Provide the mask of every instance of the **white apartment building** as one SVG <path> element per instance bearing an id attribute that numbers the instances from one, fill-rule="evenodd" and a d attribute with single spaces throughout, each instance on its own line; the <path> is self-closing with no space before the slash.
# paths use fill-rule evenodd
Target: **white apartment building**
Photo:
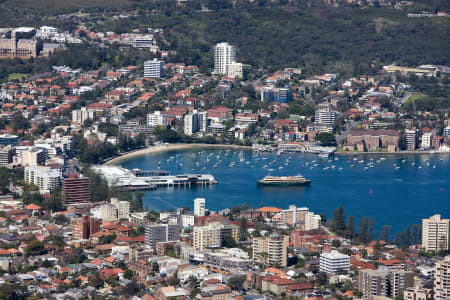
<path id="1" fill-rule="evenodd" d="M 199 122 L 198 115 L 196 111 L 193 111 L 192 113 L 185 115 L 184 120 L 184 134 L 188 135 L 190 136 L 199 131 Z"/>
<path id="2" fill-rule="evenodd" d="M 144 62 L 144 77 L 147 78 L 155 78 L 159 79 L 163 77 L 164 77 L 164 61 L 159 60 L 155 58 L 155 59 L 147 61 Z"/>
<path id="3" fill-rule="evenodd" d="M 15 152 L 14 148 L 10 145 L 9 145 L 2 147 L 1 145 L 0 148 L 0 166 L 5 166 L 11 163 L 13 159 L 13 156 Z"/>
<path id="4" fill-rule="evenodd" d="M 271 265 L 279 264 L 282 268 L 287 266 L 287 251 L 289 244 L 289 236 L 279 236 L 275 234 L 268 237 L 260 237 L 254 238 L 252 246 L 253 250 L 253 260 L 260 263 Z"/>
<path id="5" fill-rule="evenodd" d="M 106 221 L 111 221 L 123 219 L 128 219 L 130 214 L 130 206 L 128 201 L 119 201 L 119 198 L 111 198 L 111 203 L 95 207 L 90 211 L 94 218 L 97 218 Z"/>
<path id="6" fill-rule="evenodd" d="M 241 79 L 243 78 L 243 63 L 233 62 L 226 66 L 227 71 L 226 74 L 229 77 Z"/>
<path id="7" fill-rule="evenodd" d="M 147 126 L 167 126 L 167 115 L 162 113 L 161 111 L 154 111 L 156 112 L 147 114 Z"/>
<path id="8" fill-rule="evenodd" d="M 89 109 L 86 107 L 82 107 L 81 109 L 73 110 L 72 113 L 72 122 L 76 124 L 82 124 L 87 120 L 95 120 L 96 118 L 96 111 L 94 110 Z"/>
<path id="9" fill-rule="evenodd" d="M 422 219 L 422 248 L 426 251 L 430 251 L 449 250 L 449 241 L 450 223 L 450 219 L 441 219 L 441 215 L 437 214 L 427 219 Z"/>
<path id="10" fill-rule="evenodd" d="M 332 124 L 333 126 L 337 116 L 337 112 L 333 110 L 332 111 L 332 107 L 326 106 L 315 111 L 315 124 L 320 124 L 332 126 Z"/>
<path id="11" fill-rule="evenodd" d="M 195 216 L 191 214 L 182 214 L 181 217 L 181 222 L 183 227 L 193 227 L 195 224 Z"/>
<path id="12" fill-rule="evenodd" d="M 406 146 L 408 151 L 413 151 L 416 149 L 417 141 L 417 132 L 416 128 L 413 128 L 409 130 L 405 130 L 405 134 Z"/>
<path id="13" fill-rule="evenodd" d="M 322 253 L 320 257 L 320 271 L 330 274 L 345 273 L 349 273 L 350 269 L 350 257 L 335 250 L 327 253 Z"/>
<path id="14" fill-rule="evenodd" d="M 422 134 L 421 147 L 423 149 L 429 149 L 431 146 L 432 137 L 432 133 L 428 131 Z"/>
<path id="15" fill-rule="evenodd" d="M 304 224 L 305 222 L 306 215 L 309 213 L 309 209 L 306 207 L 299 207 L 299 208 L 294 205 L 290 205 L 288 209 L 285 209 L 281 211 L 281 223 L 285 224 L 286 225 L 291 225 L 293 226 L 297 224 Z"/>
<path id="16" fill-rule="evenodd" d="M 210 224 L 207 226 L 200 226 L 194 227 L 193 232 L 193 245 L 197 250 L 202 251 L 208 248 L 217 248 L 221 247 L 221 231 L 223 226 L 216 224 Z"/>
<path id="17" fill-rule="evenodd" d="M 198 198 L 194 199 L 194 215 L 197 216 L 205 216 L 205 207 L 206 199 L 204 198 Z"/>
<path id="18" fill-rule="evenodd" d="M 450 137 L 450 126 L 449 126 L 443 129 L 443 135 L 446 137 Z"/>
<path id="19" fill-rule="evenodd" d="M 205 133 L 207 132 L 208 118 L 207 110 L 202 112 L 198 112 L 198 116 L 199 130 L 200 132 Z"/>
<path id="20" fill-rule="evenodd" d="M 315 214 L 312 212 L 308 212 L 305 217 L 305 226 L 304 230 L 307 231 L 317 229 L 319 229 L 321 224 L 321 219 L 320 215 Z"/>
<path id="21" fill-rule="evenodd" d="M 61 169 L 54 169 L 49 167 L 43 166 L 26 166 L 25 169 L 25 173 L 24 175 L 26 183 L 30 183 L 36 185 L 41 193 L 49 193 L 61 184 L 62 173 Z"/>
<path id="22" fill-rule="evenodd" d="M 219 74 L 226 75 L 227 73 L 227 66 L 230 64 L 234 63 L 236 60 L 236 48 L 233 46 L 225 42 L 221 43 L 219 43 L 215 46 L 214 55 L 214 72 L 215 74 Z"/>
<path id="23" fill-rule="evenodd" d="M 450 256 L 446 256 L 442 261 L 437 262 L 435 266 L 434 289 L 434 300 L 446 300 L 450 299 Z"/>

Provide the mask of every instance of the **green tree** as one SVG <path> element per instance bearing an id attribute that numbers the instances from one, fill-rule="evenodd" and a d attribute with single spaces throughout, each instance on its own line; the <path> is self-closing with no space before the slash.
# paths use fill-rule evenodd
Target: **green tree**
<path id="1" fill-rule="evenodd" d="M 246 277 L 243 275 L 239 275 L 237 276 L 233 276 L 229 278 L 227 283 L 229 287 L 233 290 L 241 291 L 243 288 L 244 282 L 246 281 Z"/>
<path id="2" fill-rule="evenodd" d="M 336 210 L 333 211 L 334 216 L 334 220 L 332 222 L 332 230 L 336 231 L 336 233 L 341 234 L 343 234 L 345 231 L 346 227 L 345 218 L 345 214 L 343 206 L 339 206 Z"/>
<path id="3" fill-rule="evenodd" d="M 322 132 L 323 133 L 319 133 L 315 136 L 315 140 L 323 145 L 334 145 L 336 144 L 336 140 L 334 134 L 330 133 Z"/>
<path id="4" fill-rule="evenodd" d="M 354 218 L 353 216 L 349 216 L 348 219 L 348 224 L 346 225 L 345 236 L 348 239 L 353 239 L 355 235 L 354 224 Z"/>
<path id="5" fill-rule="evenodd" d="M 34 239 L 30 241 L 25 248 L 24 251 L 27 256 L 33 256 L 40 255 L 44 253 L 44 243 L 38 240 L 38 239 Z"/>
<path id="6" fill-rule="evenodd" d="M 233 248 L 237 247 L 237 244 L 233 237 L 230 235 L 225 235 L 223 238 L 222 245 L 223 243 L 223 247 L 229 248 Z"/>
<path id="7" fill-rule="evenodd" d="M 387 244 L 390 240 L 390 231 L 392 226 L 390 225 L 384 225 L 382 230 L 379 235 L 379 239 L 386 242 Z"/>
<path id="8" fill-rule="evenodd" d="M 132 273 L 134 272 L 129 269 L 128 269 L 126 270 L 125 271 L 123 276 L 125 276 L 123 277 L 130 280 L 133 276 L 134 274 Z"/>

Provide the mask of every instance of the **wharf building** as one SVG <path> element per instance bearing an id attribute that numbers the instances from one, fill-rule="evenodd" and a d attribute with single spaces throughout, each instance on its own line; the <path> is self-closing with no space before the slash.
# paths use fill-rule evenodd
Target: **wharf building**
<path id="1" fill-rule="evenodd" d="M 330 274 L 348 274 L 350 271 L 350 257 L 337 251 L 334 250 L 328 253 L 322 253 L 320 257 L 320 271 Z"/>
<path id="2" fill-rule="evenodd" d="M 289 244 L 289 236 L 281 236 L 274 234 L 268 237 L 258 237 L 253 239 L 253 260 L 256 262 L 268 265 L 273 265 L 277 264 L 284 268 L 287 266 L 287 251 Z"/>
<path id="3" fill-rule="evenodd" d="M 427 219 L 422 219 L 422 248 L 426 251 L 441 251 L 439 250 L 447 251 L 449 248 L 450 221 L 449 219 L 441 219 L 441 215 L 437 214 Z"/>
<path id="4" fill-rule="evenodd" d="M 90 179 L 87 177 L 82 177 L 77 174 L 70 174 L 68 178 L 64 178 L 62 182 L 62 190 L 63 204 L 65 205 L 79 203 L 87 203 L 91 201 L 91 196 Z"/>
<path id="5" fill-rule="evenodd" d="M 414 286 L 414 272 L 397 270 L 390 270 L 387 268 L 380 268 L 376 270 L 364 269 L 359 271 L 358 286 L 359 291 L 363 293 L 362 299 L 367 300 L 375 300 L 380 296 L 394 299 L 400 295 L 404 290 Z"/>
<path id="6" fill-rule="evenodd" d="M 0 57 L 13 58 L 17 57 L 22 58 L 29 58 L 37 56 L 37 41 L 32 39 L 18 39 L 16 31 L 11 31 L 11 39 L 0 39 Z"/>

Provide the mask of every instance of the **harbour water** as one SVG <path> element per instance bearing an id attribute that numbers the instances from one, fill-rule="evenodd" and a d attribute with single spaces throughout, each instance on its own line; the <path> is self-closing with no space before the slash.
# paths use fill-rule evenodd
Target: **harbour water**
<path id="1" fill-rule="evenodd" d="M 285 154 L 278 156 L 274 153 L 254 153 L 250 151 L 215 149 L 200 150 L 189 150 L 154 153 L 122 161 L 118 164 L 128 169 L 137 168 L 148 170 L 160 169 L 169 171 L 173 174 L 212 174 L 220 184 L 215 186 L 191 188 L 160 188 L 154 191 L 147 191 L 144 195 L 144 206 L 150 209 L 163 210 L 186 206 L 193 207 L 193 198 L 200 197 L 206 198 L 206 205 L 208 209 L 216 211 L 241 205 L 247 201 L 252 208 L 257 208 L 262 205 L 286 208 L 291 204 L 308 207 L 316 213 L 325 212 L 330 218 L 334 209 L 341 205 L 345 208 L 346 215 L 353 215 L 357 221 L 364 216 L 374 217 L 376 229 L 381 229 L 385 225 L 391 225 L 393 233 L 402 230 L 408 225 L 420 223 L 422 218 L 437 214 L 450 219 L 450 156 L 433 154 L 376 154 L 336 155 L 330 158 L 320 158 L 312 154 Z M 275 176 L 300 174 L 312 180 L 311 186 L 281 187 L 262 187 L 256 185 L 256 181 L 269 174 Z"/>

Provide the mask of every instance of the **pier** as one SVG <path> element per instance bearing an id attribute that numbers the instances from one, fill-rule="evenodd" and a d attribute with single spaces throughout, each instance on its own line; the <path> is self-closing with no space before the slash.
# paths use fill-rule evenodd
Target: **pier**
<path id="1" fill-rule="evenodd" d="M 193 186 L 204 186 L 215 185 L 218 183 L 212 174 L 194 174 L 170 175 L 170 172 L 158 170 L 154 171 L 150 171 L 137 169 L 130 170 L 117 166 L 107 166 L 103 165 L 101 166 L 94 166 L 92 167 L 94 171 L 102 175 L 106 180 L 110 186 L 117 186 L 132 190 L 152 190 L 161 187 L 182 187 L 189 188 Z"/>

